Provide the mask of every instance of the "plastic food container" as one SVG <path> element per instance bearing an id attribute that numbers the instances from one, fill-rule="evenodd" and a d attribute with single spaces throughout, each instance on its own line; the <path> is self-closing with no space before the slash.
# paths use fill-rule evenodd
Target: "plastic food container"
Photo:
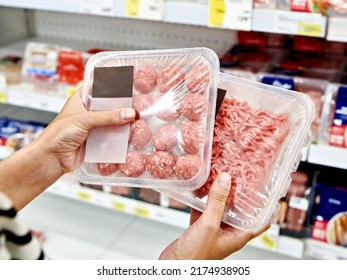
<path id="1" fill-rule="evenodd" d="M 80 181 L 93 184 L 108 184 L 120 186 L 148 188 L 158 187 L 167 189 L 192 190 L 198 188 L 206 182 L 210 168 L 217 86 L 218 82 L 219 62 L 217 55 L 211 50 L 206 48 L 186 48 L 167 50 L 112 52 L 102 52 L 93 56 L 87 63 L 83 88 L 83 99 L 88 110 L 107 110 L 122 107 L 132 107 L 140 112 L 141 118 L 129 125 L 118 127 L 93 129 L 80 155 L 81 166 L 75 172 Z"/>
<path id="2" fill-rule="evenodd" d="M 310 135 L 310 125 L 314 116 L 314 105 L 312 101 L 307 95 L 247 80 L 221 73 L 219 87 L 227 92 L 215 122 L 211 172 L 208 180 L 205 185 L 195 191 L 180 191 L 163 189 L 159 191 L 198 210 L 203 211 L 205 207 L 210 186 L 220 172 L 228 172 L 232 178 L 232 185 L 227 204 L 223 221 L 236 228 L 251 232 L 255 232 L 264 226 L 276 213 L 279 208 L 279 199 L 285 196 L 291 182 L 290 174 L 296 170 L 302 156 L 301 149 L 308 144 Z"/>

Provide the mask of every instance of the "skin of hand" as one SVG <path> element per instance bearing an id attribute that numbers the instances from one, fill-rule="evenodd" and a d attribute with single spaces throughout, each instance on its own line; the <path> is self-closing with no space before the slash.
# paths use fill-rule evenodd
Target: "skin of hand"
<path id="1" fill-rule="evenodd" d="M 225 206 L 229 192 L 231 183 L 231 178 L 229 174 L 225 173 L 221 173 L 213 183 L 208 196 L 206 207 L 203 213 L 193 209 L 191 211 L 190 225 L 179 238 L 166 247 L 164 251 L 160 255 L 159 259 L 174 260 L 220 260 L 239 250 L 247 244 L 250 240 L 264 232 L 270 227 L 270 223 L 266 224 L 262 229 L 254 233 L 246 232 L 232 227 L 223 223 L 222 222 Z"/>
<path id="2" fill-rule="evenodd" d="M 58 179 L 65 173 L 73 171 L 79 163 L 78 158 L 79 152 L 82 145 L 86 140 L 90 131 L 95 127 L 123 125 L 134 121 L 137 116 L 136 111 L 131 108 L 122 108 L 110 111 L 97 112 L 87 111 L 81 98 L 81 91 L 77 91 L 74 95 L 69 98 L 61 111 L 57 116 L 37 138 L 32 143 L 11 155 L 0 163 L 0 191 L 7 195 L 12 201 L 17 211 L 21 209 Z"/>
<path id="3" fill-rule="evenodd" d="M 69 99 L 59 114 L 47 128 L 39 137 L 37 140 L 40 141 L 41 146 L 46 148 L 47 152 L 55 157 L 59 160 L 61 169 L 64 174 L 72 171 L 79 165 L 78 157 L 81 146 L 86 140 L 90 131 L 94 128 L 105 126 L 117 126 L 126 124 L 132 122 L 136 117 L 136 111 L 131 108 L 124 108 L 111 111 L 99 111 L 97 112 L 87 111 L 81 99 L 81 91 L 79 91 Z"/>

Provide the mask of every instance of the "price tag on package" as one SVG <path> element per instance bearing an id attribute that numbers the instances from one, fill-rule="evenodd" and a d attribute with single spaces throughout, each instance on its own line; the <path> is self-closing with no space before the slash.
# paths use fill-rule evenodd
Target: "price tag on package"
<path id="1" fill-rule="evenodd" d="M 111 16 L 115 14 L 114 1 L 112 0 L 80 0 L 79 6 L 80 8 L 80 12 L 86 14 L 93 14 L 98 15 Z"/>
<path id="2" fill-rule="evenodd" d="M 209 0 L 208 15 L 208 26 L 213 27 L 230 29 L 239 30 L 251 30 L 252 8 L 253 4 L 252 0 Z"/>
<path id="3" fill-rule="evenodd" d="M 126 0 L 125 3 L 125 13 L 126 17 L 130 17 L 143 19 L 154 20 L 163 20 L 164 0 Z"/>

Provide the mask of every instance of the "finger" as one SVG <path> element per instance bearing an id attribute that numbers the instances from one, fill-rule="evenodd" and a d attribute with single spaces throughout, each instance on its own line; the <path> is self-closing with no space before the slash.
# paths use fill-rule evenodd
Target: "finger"
<path id="1" fill-rule="evenodd" d="M 205 210 L 202 215 L 205 222 L 212 227 L 218 227 L 219 229 L 223 217 L 225 206 L 228 196 L 230 188 L 231 182 L 231 176 L 227 173 L 221 173 L 213 183 L 208 195 L 208 198 Z"/>
<path id="2" fill-rule="evenodd" d="M 81 115 L 80 122 L 87 126 L 88 129 L 92 129 L 97 127 L 108 126 L 117 126 L 126 124 L 131 122 L 135 120 L 137 114 L 135 110 L 131 108 L 121 108 L 116 110 L 108 111 L 88 111 Z"/>

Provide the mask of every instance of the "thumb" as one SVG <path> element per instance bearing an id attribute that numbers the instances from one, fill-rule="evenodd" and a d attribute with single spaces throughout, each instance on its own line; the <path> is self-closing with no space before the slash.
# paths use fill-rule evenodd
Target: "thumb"
<path id="1" fill-rule="evenodd" d="M 109 111 L 88 111 L 81 115 L 82 121 L 87 127 L 90 130 L 97 127 L 108 126 L 116 126 L 123 125 L 129 123 L 133 121 L 137 118 L 137 113 L 134 109 L 130 108 L 120 108 L 115 110 Z"/>
<path id="2" fill-rule="evenodd" d="M 231 176 L 227 173 L 221 173 L 216 179 L 213 183 L 208 195 L 208 198 L 205 210 L 202 215 L 204 222 L 210 224 L 208 225 L 214 228 L 219 228 L 224 214 L 225 206 L 229 194 L 231 183 Z"/>

